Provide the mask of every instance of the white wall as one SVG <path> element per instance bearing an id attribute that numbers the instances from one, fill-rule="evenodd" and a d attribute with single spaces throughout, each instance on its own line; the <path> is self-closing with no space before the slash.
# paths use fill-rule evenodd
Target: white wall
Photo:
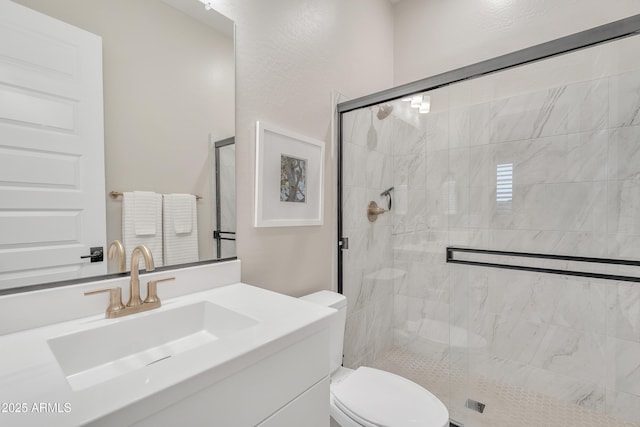
<path id="1" fill-rule="evenodd" d="M 331 112 L 330 95 L 334 89 L 350 97 L 357 97 L 526 47 L 640 12 L 640 0 L 616 0 L 603 7 L 602 0 L 518 0 L 404 0 L 393 6 L 386 0 L 247 0 L 243 1 L 215 0 L 213 7 L 236 22 L 237 40 L 237 140 L 238 163 L 238 255 L 243 261 L 243 281 L 294 295 L 329 287 L 334 278 L 332 274 L 335 216 L 334 196 L 335 188 L 330 129 Z M 325 226 L 258 229 L 253 228 L 255 147 L 254 138 L 256 120 L 263 120 L 327 142 L 325 210 Z M 20 0 L 25 4 L 35 4 L 37 0 Z M 78 5 L 90 2 L 75 0 Z M 40 1 L 44 9 L 48 2 Z"/>
<path id="2" fill-rule="evenodd" d="M 394 84 L 398 85 L 417 80 L 541 43 L 640 13 L 640 0 L 617 0 L 606 2 L 599 0 L 403 0 L 394 5 Z"/>
<path id="3" fill-rule="evenodd" d="M 330 143 L 330 92 L 336 90 L 350 97 L 357 97 L 499 55 L 637 13 L 640 9 L 639 0 L 618 0 L 604 8 L 600 0 L 533 0 L 514 2 L 491 0 L 404 0 L 393 6 L 386 0 L 273 0 L 268 2 L 257 0 L 214 0 L 214 8 L 236 22 L 237 64 L 237 121 L 238 255 L 243 261 L 242 281 L 294 295 L 329 287 L 333 280 L 332 269 L 336 210 L 333 201 L 335 190 L 332 148 L 327 146 L 325 186 L 325 226 L 261 229 L 253 228 L 255 147 L 255 120 L 263 120 Z"/>
<path id="4" fill-rule="evenodd" d="M 333 280 L 332 267 L 336 209 L 333 202 L 335 192 L 334 171 L 330 130 L 331 114 L 331 92 L 336 90 L 352 98 L 392 87 L 393 22 L 391 4 L 386 0 L 244 0 L 216 0 L 213 7 L 236 22 L 237 82 L 236 115 L 238 255 L 242 261 L 242 281 L 296 296 L 316 290 L 330 288 Z M 326 142 L 325 199 L 324 226 L 259 229 L 253 227 L 254 209 L 255 123 L 258 119 Z"/>

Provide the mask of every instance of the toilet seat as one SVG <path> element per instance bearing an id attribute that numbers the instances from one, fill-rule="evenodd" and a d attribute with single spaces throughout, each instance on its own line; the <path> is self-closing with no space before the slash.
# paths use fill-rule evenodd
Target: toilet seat
<path id="1" fill-rule="evenodd" d="M 449 425 L 448 411 L 442 402 L 430 392 L 417 384 L 407 379 L 391 373 L 368 367 L 360 367 L 343 380 L 331 385 L 331 391 L 336 407 L 362 426 L 371 427 L 445 427 Z"/>

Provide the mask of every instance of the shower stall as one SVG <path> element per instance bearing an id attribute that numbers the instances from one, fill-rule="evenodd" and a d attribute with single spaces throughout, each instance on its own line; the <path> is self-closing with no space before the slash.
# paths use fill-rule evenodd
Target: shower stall
<path id="1" fill-rule="evenodd" d="M 402 375 L 426 387 L 447 405 L 453 422 L 466 427 L 536 426 L 640 426 L 640 133 L 640 131 L 640 15 L 383 92 L 339 104 L 339 290 L 348 297 L 344 366 L 374 366 Z"/>

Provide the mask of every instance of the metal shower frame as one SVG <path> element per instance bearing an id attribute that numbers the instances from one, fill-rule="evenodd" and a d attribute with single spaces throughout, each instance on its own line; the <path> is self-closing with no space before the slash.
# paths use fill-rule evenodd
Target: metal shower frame
<path id="1" fill-rule="evenodd" d="M 348 238 L 343 235 L 343 212 L 342 199 L 343 167 L 342 114 L 352 111 L 372 106 L 450 85 L 456 83 L 509 69 L 515 67 L 542 60 L 631 36 L 640 34 L 640 13 L 630 17 L 527 48 L 423 79 L 341 103 L 337 104 L 337 130 L 338 134 L 337 155 L 338 178 L 337 183 L 337 215 L 338 263 L 337 267 L 338 281 L 338 292 L 343 294 L 343 260 L 342 251 L 348 248 Z"/>

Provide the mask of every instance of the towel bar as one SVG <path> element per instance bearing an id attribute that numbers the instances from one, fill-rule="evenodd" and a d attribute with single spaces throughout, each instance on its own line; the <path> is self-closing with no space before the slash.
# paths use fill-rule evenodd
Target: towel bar
<path id="1" fill-rule="evenodd" d="M 117 198 L 123 195 L 123 193 L 121 192 L 116 191 L 112 191 L 109 193 L 111 198 Z M 202 198 L 202 196 L 196 195 L 196 200 L 201 200 Z"/>

